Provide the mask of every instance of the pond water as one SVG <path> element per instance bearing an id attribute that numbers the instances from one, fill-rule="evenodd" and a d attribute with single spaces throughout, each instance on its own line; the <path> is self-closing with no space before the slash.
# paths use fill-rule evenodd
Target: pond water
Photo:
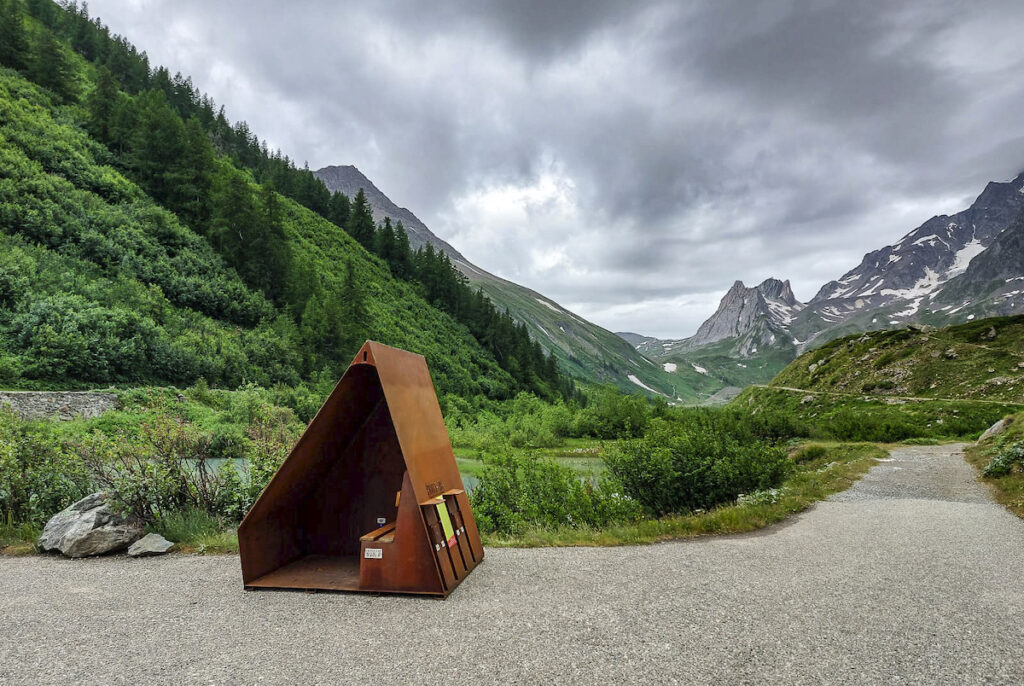
<path id="1" fill-rule="evenodd" d="M 234 467 L 239 474 L 244 476 L 248 474 L 248 461 L 245 459 L 211 459 L 207 460 L 207 468 L 213 473 L 219 470 L 224 463 L 232 463 Z M 464 486 L 467 492 L 472 491 L 479 483 L 478 477 L 465 474 L 461 474 Z"/>

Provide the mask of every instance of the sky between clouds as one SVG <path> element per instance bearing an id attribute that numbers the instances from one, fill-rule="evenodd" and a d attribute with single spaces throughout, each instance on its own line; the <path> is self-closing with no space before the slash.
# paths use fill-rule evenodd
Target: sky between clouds
<path id="1" fill-rule="evenodd" d="M 691 335 L 737 278 L 751 286 L 770 276 L 791 280 L 798 299 L 807 300 L 825 283 L 855 266 L 865 252 L 893 242 L 934 214 L 952 213 L 968 205 L 989 180 L 1008 180 L 1024 168 L 1024 40 L 1024 4 L 1014 0 L 979 2 L 746 1 L 662 2 L 499 0 L 435 4 L 410 0 L 359 2 L 237 0 L 90 0 L 90 12 L 148 52 L 152 62 L 192 76 L 194 83 L 276 148 L 312 168 L 353 163 L 396 203 L 407 207 L 478 266 L 539 291 L 605 328 L 670 338 Z"/>

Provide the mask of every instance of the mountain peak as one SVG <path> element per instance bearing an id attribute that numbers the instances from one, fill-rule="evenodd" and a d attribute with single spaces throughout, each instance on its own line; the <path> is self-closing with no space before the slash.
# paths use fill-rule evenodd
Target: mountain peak
<path id="1" fill-rule="evenodd" d="M 315 171 L 314 175 L 322 181 L 328 189 L 333 192 L 339 190 L 351 196 L 356 194 L 351 190 L 357 192 L 361 187 L 368 196 L 372 192 L 380 193 L 379 189 L 354 165 L 330 165 Z"/>
<path id="2" fill-rule="evenodd" d="M 381 222 L 386 217 L 390 217 L 393 222 L 401 221 L 409 237 L 411 248 L 416 249 L 426 244 L 430 244 L 448 254 L 460 269 L 464 266 L 477 272 L 481 271 L 469 263 L 460 253 L 447 243 L 432 233 L 422 221 L 408 209 L 397 205 L 354 165 L 331 165 L 312 172 L 332 192 L 341 192 L 352 198 L 361 190 L 364 192 L 376 222 Z"/>
<path id="3" fill-rule="evenodd" d="M 795 299 L 788 281 L 768 278 L 755 287 L 746 287 L 742 281 L 737 279 L 722 299 L 716 312 L 702 324 L 694 336 L 685 341 L 685 348 L 694 348 L 730 339 L 735 341 L 735 352 L 742 357 L 757 353 L 758 346 L 774 345 L 776 341 L 789 339 L 785 329 L 804 305 Z"/>
<path id="4" fill-rule="evenodd" d="M 757 286 L 757 290 L 767 299 L 777 301 L 791 307 L 800 305 L 792 291 L 789 280 L 781 281 L 775 278 L 769 277 Z"/>

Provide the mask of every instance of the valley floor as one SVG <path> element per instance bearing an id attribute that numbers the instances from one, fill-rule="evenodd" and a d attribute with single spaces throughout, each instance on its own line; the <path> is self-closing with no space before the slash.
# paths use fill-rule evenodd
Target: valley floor
<path id="1" fill-rule="evenodd" d="M 1024 522 L 994 503 L 956 446 L 900 447 L 853 487 L 786 523 L 754 534 L 635 547 L 601 548 L 490 549 L 484 563 L 445 601 L 395 597 L 242 591 L 237 556 L 75 560 L 46 557 L 0 558 L 0 683 L 408 683 L 443 680 L 461 683 L 911 683 L 1018 683 L 1024 658 L 1024 596 L 1018 572 L 1024 567 Z"/>

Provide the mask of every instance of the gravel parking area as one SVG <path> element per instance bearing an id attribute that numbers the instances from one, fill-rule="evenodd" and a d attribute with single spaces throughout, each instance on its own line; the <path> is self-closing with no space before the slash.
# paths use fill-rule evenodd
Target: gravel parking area
<path id="1" fill-rule="evenodd" d="M 242 591 L 238 557 L 171 556 L 136 560 L 120 557 L 77 561 L 46 557 L 0 558 L 0 684 L 268 684 L 751 683 L 1020 684 L 1024 676 L 1024 523 L 990 500 L 955 446 L 900 448 L 852 489 L 783 524 L 756 534 L 636 547 L 511 550 L 496 548 L 448 600 L 356 595 Z"/>

